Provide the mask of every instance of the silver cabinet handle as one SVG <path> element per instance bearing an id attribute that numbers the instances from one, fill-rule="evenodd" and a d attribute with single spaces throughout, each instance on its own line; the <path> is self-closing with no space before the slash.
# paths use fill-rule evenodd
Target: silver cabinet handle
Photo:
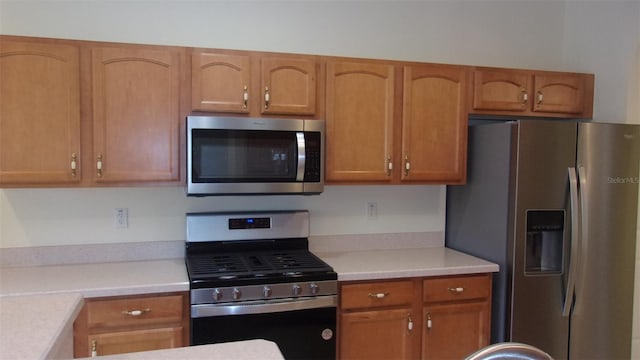
<path id="1" fill-rule="evenodd" d="M 140 316 L 151 311 L 150 307 L 145 309 L 141 310 L 124 310 L 123 309 L 122 314 L 136 317 L 139 316 Z"/>
<path id="2" fill-rule="evenodd" d="M 97 351 L 97 344 L 96 340 L 92 340 L 91 343 L 91 356 L 89 357 L 96 357 L 98 356 Z"/>
<path id="3" fill-rule="evenodd" d="M 98 177 L 102 177 L 103 173 L 103 155 L 98 153 L 96 165 L 97 175 Z"/>
<path id="4" fill-rule="evenodd" d="M 390 295 L 391 294 L 387 292 L 385 293 L 369 293 L 368 296 L 369 297 L 371 298 L 382 299 Z"/>
<path id="5" fill-rule="evenodd" d="M 71 174 L 74 178 L 77 174 L 77 154 L 75 153 L 73 153 L 71 157 L 71 161 L 70 166 L 71 170 Z"/>
<path id="6" fill-rule="evenodd" d="M 526 104 L 528 101 L 528 94 L 523 88 L 521 91 L 522 104 Z"/>
<path id="7" fill-rule="evenodd" d="M 448 291 L 455 294 L 456 293 L 460 293 L 464 292 L 464 288 L 462 287 L 456 287 L 454 288 L 448 288 Z"/>
<path id="8" fill-rule="evenodd" d="M 536 93 L 537 99 L 537 104 L 541 104 L 543 101 L 543 93 L 539 91 Z"/>
<path id="9" fill-rule="evenodd" d="M 249 95 L 248 91 L 248 87 L 245 85 L 243 89 L 243 108 L 246 109 L 247 109 L 248 105 Z"/>
<path id="10" fill-rule="evenodd" d="M 405 165 L 404 172 L 405 176 L 408 176 L 410 171 L 410 163 L 408 157 L 409 156 L 405 156 Z"/>
<path id="11" fill-rule="evenodd" d="M 267 87 L 265 87 L 264 95 L 264 99 L 265 105 L 264 103 L 264 108 L 267 109 L 269 108 L 270 98 L 269 88 Z"/>

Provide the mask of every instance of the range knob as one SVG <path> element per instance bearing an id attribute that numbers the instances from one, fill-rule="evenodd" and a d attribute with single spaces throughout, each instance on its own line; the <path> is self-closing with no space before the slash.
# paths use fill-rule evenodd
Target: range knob
<path id="1" fill-rule="evenodd" d="M 272 294 L 272 290 L 270 286 L 264 286 L 263 289 L 263 296 L 266 297 L 271 297 Z"/>
<path id="2" fill-rule="evenodd" d="M 212 296 L 215 301 L 217 301 L 221 300 L 222 296 L 222 292 L 218 289 L 215 289 L 213 292 Z"/>
<path id="3" fill-rule="evenodd" d="M 296 284 L 293 284 L 292 289 L 292 294 L 295 296 L 297 296 L 301 294 L 301 289 L 300 285 Z"/>
<path id="4" fill-rule="evenodd" d="M 309 285 L 310 287 L 311 294 L 316 295 L 319 293 L 319 287 L 316 283 L 312 283 Z"/>
<path id="5" fill-rule="evenodd" d="M 232 292 L 232 296 L 234 300 L 236 300 L 240 299 L 242 293 L 241 292 L 238 288 L 234 288 Z"/>

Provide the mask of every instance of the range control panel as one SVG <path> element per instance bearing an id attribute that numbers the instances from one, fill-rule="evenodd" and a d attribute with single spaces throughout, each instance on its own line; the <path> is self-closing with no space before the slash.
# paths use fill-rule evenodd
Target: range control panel
<path id="1" fill-rule="evenodd" d="M 330 295 L 337 295 L 337 281 L 333 280 L 326 280 L 324 281 L 268 284 L 262 285 L 236 286 L 212 288 L 194 289 L 191 290 L 191 305 L 200 304 L 223 303 L 241 301 L 291 298 Z"/>
<path id="2" fill-rule="evenodd" d="M 266 229 L 271 228 L 271 217 L 248 217 L 246 218 L 230 218 L 228 223 L 230 230 L 251 229 Z"/>

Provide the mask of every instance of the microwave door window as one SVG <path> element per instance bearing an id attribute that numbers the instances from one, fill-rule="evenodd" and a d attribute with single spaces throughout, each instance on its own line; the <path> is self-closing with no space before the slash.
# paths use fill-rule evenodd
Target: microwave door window
<path id="1" fill-rule="evenodd" d="M 295 134 L 291 132 L 273 131 L 201 130 L 194 141 L 194 155 L 193 179 L 197 182 L 289 182 L 295 180 L 297 168 L 297 146 Z"/>

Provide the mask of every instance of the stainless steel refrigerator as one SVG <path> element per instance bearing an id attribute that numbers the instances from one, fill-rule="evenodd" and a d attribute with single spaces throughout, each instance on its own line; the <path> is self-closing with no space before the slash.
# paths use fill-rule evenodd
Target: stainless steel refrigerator
<path id="1" fill-rule="evenodd" d="M 640 156 L 640 126 L 557 120 L 536 120 L 492 121 L 484 120 L 470 121 L 469 131 L 468 180 L 467 185 L 447 187 L 446 246 L 498 263 L 501 267 L 494 279 L 492 318 L 492 342 L 515 341 L 533 345 L 547 352 L 556 359 L 630 359 L 631 343 Z"/>

